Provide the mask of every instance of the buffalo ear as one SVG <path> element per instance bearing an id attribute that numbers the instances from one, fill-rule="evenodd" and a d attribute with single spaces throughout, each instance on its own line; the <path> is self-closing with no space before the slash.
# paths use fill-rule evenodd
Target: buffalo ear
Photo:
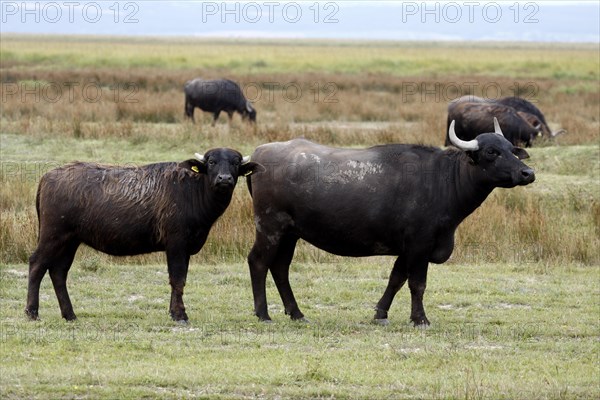
<path id="1" fill-rule="evenodd" d="M 536 130 L 541 128 L 542 123 L 541 122 L 535 115 L 528 113 L 520 111 L 516 112 L 522 119 L 526 121 L 526 123 Z"/>
<path id="2" fill-rule="evenodd" d="M 239 175 L 242 176 L 248 176 L 252 174 L 257 173 L 263 172 L 266 170 L 265 167 L 258 163 L 254 162 L 248 162 L 239 166 Z"/>
<path id="3" fill-rule="evenodd" d="M 185 169 L 190 170 L 197 173 L 207 173 L 207 167 L 205 163 L 200 161 L 196 159 L 189 159 L 178 164 L 178 167 Z"/>
<path id="4" fill-rule="evenodd" d="M 526 159 L 530 157 L 528 153 L 523 149 L 518 147 L 514 147 L 512 151 L 512 153 L 520 159 Z"/>

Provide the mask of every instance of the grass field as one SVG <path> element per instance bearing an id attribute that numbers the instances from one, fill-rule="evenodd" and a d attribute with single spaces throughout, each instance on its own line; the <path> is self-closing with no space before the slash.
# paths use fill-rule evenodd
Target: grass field
<path id="1" fill-rule="evenodd" d="M 0 398 L 451 398 L 562 399 L 600 397 L 600 146 L 600 65 L 597 48 L 591 45 L 463 44 L 299 41 L 289 45 L 276 41 L 221 41 L 3 35 L 0 47 L 1 114 L 0 119 Z M 35 189 L 43 172 L 74 159 L 124 165 L 186 159 L 211 147 L 229 146 L 248 154 L 259 144 L 301 136 L 334 146 L 357 147 L 396 142 L 443 145 L 448 100 L 469 93 L 491 97 L 519 94 L 534 102 L 545 114 L 551 128 L 567 128 L 568 134 L 528 149 L 538 179 L 531 186 L 497 191 L 458 229 L 456 250 L 448 263 L 431 267 L 424 303 L 433 326 L 419 331 L 409 325 L 410 297 L 407 288 L 402 289 L 390 311 L 391 324 L 385 328 L 371 323 L 374 305 L 383 292 L 394 259 L 386 257 L 351 259 L 332 256 L 301 242 L 292 265 L 291 280 L 300 306 L 312 323 L 294 323 L 285 316 L 273 283 L 268 279 L 268 297 L 275 324 L 259 324 L 252 314 L 252 298 L 246 258 L 253 241 L 251 201 L 243 181 L 237 186 L 231 206 L 214 227 L 204 249 L 193 257 L 184 300 L 192 323 L 183 327 L 168 320 L 169 285 L 163 253 L 116 259 L 82 247 L 70 272 L 69 286 L 78 322 L 62 322 L 49 277 L 42 282 L 39 322 L 28 322 L 24 315 L 28 258 L 36 244 Z M 250 128 L 236 116 L 229 126 L 224 116 L 213 129 L 208 116 L 196 111 L 196 125 L 183 120 L 183 82 L 194 77 L 230 77 L 240 82 L 258 110 L 258 126 Z"/>
<path id="2" fill-rule="evenodd" d="M 543 268 L 537 263 L 474 264 L 432 267 L 425 302 L 432 325 L 428 330 L 417 330 L 408 322 L 410 295 L 402 289 L 391 311 L 392 324 L 384 328 L 370 323 L 373 305 L 382 293 L 392 262 L 387 258 L 352 261 L 339 259 L 332 263 L 295 263 L 292 268 L 292 282 L 311 324 L 294 323 L 284 316 L 273 283 L 268 285 L 274 324 L 259 324 L 251 312 L 252 297 L 245 263 L 206 265 L 198 258 L 192 263 L 185 300 L 192 323 L 183 327 L 170 322 L 166 311 L 169 295 L 165 265 L 100 265 L 98 269 L 74 268 L 70 279 L 72 297 L 79 320 L 75 323 L 62 322 L 49 279 L 42 282 L 41 322 L 26 322 L 22 312 L 27 269 L 23 264 L 7 265 L 2 268 L 2 398 L 156 398 L 230 397 L 341 398 L 505 398 L 509 399 L 594 398 L 598 393 L 598 269 L 572 264 Z"/>

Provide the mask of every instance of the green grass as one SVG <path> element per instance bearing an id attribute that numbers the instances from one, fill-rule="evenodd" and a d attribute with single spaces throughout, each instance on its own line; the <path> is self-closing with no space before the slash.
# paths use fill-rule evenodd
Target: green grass
<path id="1" fill-rule="evenodd" d="M 543 78 L 597 80 L 599 73 L 596 46 L 583 44 L 565 45 L 481 43 L 390 42 L 326 41 L 230 40 L 170 38 L 121 38 L 6 35 L 0 46 L 0 55 L 5 65 L 35 64 L 40 68 L 128 68 L 207 69 L 246 74 L 296 72 L 306 73 L 317 72 L 350 73 L 387 73 L 403 76 L 435 76 L 440 74 L 463 75 L 508 76 L 523 78 Z M 94 52 L 88 51 L 93 46 Z"/>
<path id="2" fill-rule="evenodd" d="M 431 267 L 425 303 L 432 325 L 427 331 L 412 328 L 408 320 L 410 298 L 406 287 L 400 291 L 390 313 L 392 324 L 386 328 L 371 324 L 372 308 L 382 293 L 393 260 L 387 257 L 358 260 L 339 259 L 332 264 L 294 263 L 291 278 L 300 304 L 311 324 L 294 323 L 284 316 L 274 285 L 269 281 L 268 292 L 275 324 L 259 324 L 251 314 L 252 301 L 246 265 L 241 263 L 206 266 L 200 255 L 193 258 L 185 298 L 191 323 L 185 327 L 169 321 L 167 313 L 169 292 L 165 265 L 104 265 L 96 270 L 83 269 L 77 262 L 70 275 L 70 291 L 79 320 L 73 324 L 62 321 L 48 277 L 43 280 L 39 322 L 26 322 L 23 313 L 27 271 L 25 265 L 1 265 L 1 369 L 3 398 L 105 397 L 148 398 L 212 397 L 361 398 L 592 398 L 600 396 L 598 362 L 598 316 L 600 312 L 598 270 L 570 265 L 557 266 L 543 272 L 538 264 L 478 264 Z"/>

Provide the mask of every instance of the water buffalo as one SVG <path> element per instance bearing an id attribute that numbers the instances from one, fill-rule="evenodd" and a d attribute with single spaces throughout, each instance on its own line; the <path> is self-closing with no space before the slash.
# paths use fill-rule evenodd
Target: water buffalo
<path id="1" fill-rule="evenodd" d="M 182 163 L 169 162 L 152 164 L 139 167 L 120 167 L 78 162 L 52 170 L 42 177 L 37 191 L 36 206 L 39 222 L 39 236 L 37 248 L 30 258 L 26 314 L 32 319 L 38 319 L 40 282 L 48 270 L 65 320 L 76 319 L 66 286 L 67 275 L 78 247 L 82 243 L 104 253 L 119 256 L 165 251 L 171 288 L 170 314 L 174 321 L 188 321 L 182 298 L 190 256 L 200 251 L 213 224 L 229 205 L 238 176 L 251 174 L 263 167 L 233 150 L 219 147 Z"/>
<path id="2" fill-rule="evenodd" d="M 228 79 L 208 80 L 197 78 L 196 79 L 186 82 L 184 87 L 185 97 L 185 115 L 194 121 L 194 109 L 197 107 L 206 112 L 213 113 L 213 127 L 222 111 L 227 113 L 230 121 L 234 112 L 240 113 L 243 119 L 247 119 L 252 122 L 256 122 L 256 112 L 251 103 L 247 100 L 238 84 Z"/>
<path id="3" fill-rule="evenodd" d="M 513 96 L 496 99 L 486 99 L 470 95 L 461 97 L 451 102 L 448 107 L 447 129 L 452 121 L 456 121 L 455 127 L 457 136 L 464 140 L 471 140 L 481 133 L 490 132 L 493 128 L 493 117 L 497 118 L 504 132 L 506 138 L 515 145 L 523 144 L 529 148 L 534 139 L 539 136 L 551 138 L 566 131 L 562 130 L 552 132 L 540 110 L 534 105 L 525 99 Z M 446 147 L 452 143 L 446 134 Z"/>
<path id="4" fill-rule="evenodd" d="M 257 148 L 251 157 L 266 168 L 266 172 L 249 177 L 248 182 L 254 205 L 256 238 L 248 258 L 254 298 L 255 315 L 261 320 L 269 321 L 265 288 L 266 272 L 270 270 L 284 305 L 285 312 L 296 320 L 305 318 L 297 304 L 289 282 L 289 268 L 298 239 L 303 239 L 317 247 L 333 254 L 355 257 L 382 255 L 397 256 L 386 290 L 376 306 L 375 320 L 387 325 L 388 311 L 395 295 L 407 280 L 412 298 L 411 319 L 415 325 L 429 325 L 423 306 L 423 300 L 429 263 L 443 263 L 450 257 L 454 246 L 454 234 L 458 225 L 479 206 L 496 187 L 509 188 L 534 182 L 534 171 L 520 160 L 529 156 L 526 151 L 513 145 L 504 138 L 496 120 L 494 133 L 485 133 L 470 141 L 457 139 L 452 122 L 448 132 L 453 144 L 460 149 L 441 149 L 416 145 L 394 144 L 377 146 L 366 149 L 341 149 L 328 147 L 301 139 L 263 145 Z"/>

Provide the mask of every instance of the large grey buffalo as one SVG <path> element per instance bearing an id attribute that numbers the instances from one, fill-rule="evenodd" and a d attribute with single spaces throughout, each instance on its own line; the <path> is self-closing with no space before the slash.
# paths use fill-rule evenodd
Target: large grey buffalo
<path id="1" fill-rule="evenodd" d="M 341 149 L 328 147 L 301 139 L 262 145 L 255 150 L 252 159 L 265 167 L 266 171 L 248 178 L 255 213 L 256 239 L 248 258 L 253 290 L 255 313 L 260 320 L 269 320 L 265 287 L 266 275 L 270 270 L 284 305 L 285 311 L 293 319 L 303 319 L 304 315 L 297 304 L 288 279 L 289 268 L 297 241 L 303 239 L 321 249 L 337 255 L 357 257 L 380 255 L 397 256 L 386 290 L 376 307 L 375 320 L 387 324 L 388 311 L 395 295 L 407 280 L 412 298 L 411 319 L 415 325 L 429 325 L 423 306 L 423 300 L 429 263 L 443 263 L 450 257 L 454 246 L 454 234 L 458 225 L 479 206 L 496 187 L 509 188 L 534 182 L 534 171 L 520 160 L 529 156 L 526 151 L 505 140 L 496 120 L 494 133 L 485 133 L 470 141 L 464 141 L 456 137 L 453 122 L 448 130 L 452 143 L 460 149 L 442 149 L 415 145 L 396 144 L 376 146 L 366 149 Z"/>
<path id="2" fill-rule="evenodd" d="M 496 99 L 486 99 L 475 96 L 469 95 L 460 97 L 449 103 L 448 107 L 447 128 L 449 128 L 451 122 L 455 121 L 455 128 L 457 136 L 464 140 L 471 140 L 481 133 L 490 132 L 493 128 L 493 118 L 497 118 L 506 138 L 515 145 L 523 145 L 530 147 L 537 136 L 551 138 L 567 131 L 562 129 L 554 132 L 550 130 L 544 116 L 537 107 L 525 99 L 513 96 Z M 446 147 L 452 143 L 446 134 Z"/>
<path id="3" fill-rule="evenodd" d="M 66 286 L 67 275 L 79 245 L 83 243 L 99 251 L 116 256 L 134 255 L 162 251 L 166 252 L 170 285 L 172 289 L 170 308 L 171 317 L 177 321 L 188 321 L 182 298 L 187 275 L 190 256 L 200 251 L 206 240 L 212 225 L 229 205 L 238 176 L 250 174 L 263 168 L 234 150 L 219 147 L 180 163 L 170 162 L 153 164 L 137 167 L 119 167 L 77 162 L 51 171 L 42 177 L 37 192 L 36 205 L 39 222 L 39 238 L 37 248 L 30 258 L 27 304 L 25 312 L 32 319 L 38 319 L 40 282 L 48 270 L 65 320 L 76 319 Z"/>
<path id="4" fill-rule="evenodd" d="M 206 112 L 213 113 L 213 126 L 214 126 L 221 112 L 227 112 L 230 121 L 234 112 L 240 113 L 243 119 L 247 119 L 252 122 L 256 122 L 256 111 L 250 102 L 245 97 L 241 89 L 237 83 L 228 79 L 205 80 L 196 77 L 196 79 L 186 82 L 184 87 L 185 97 L 185 115 L 193 121 L 194 109 L 197 107 Z"/>

